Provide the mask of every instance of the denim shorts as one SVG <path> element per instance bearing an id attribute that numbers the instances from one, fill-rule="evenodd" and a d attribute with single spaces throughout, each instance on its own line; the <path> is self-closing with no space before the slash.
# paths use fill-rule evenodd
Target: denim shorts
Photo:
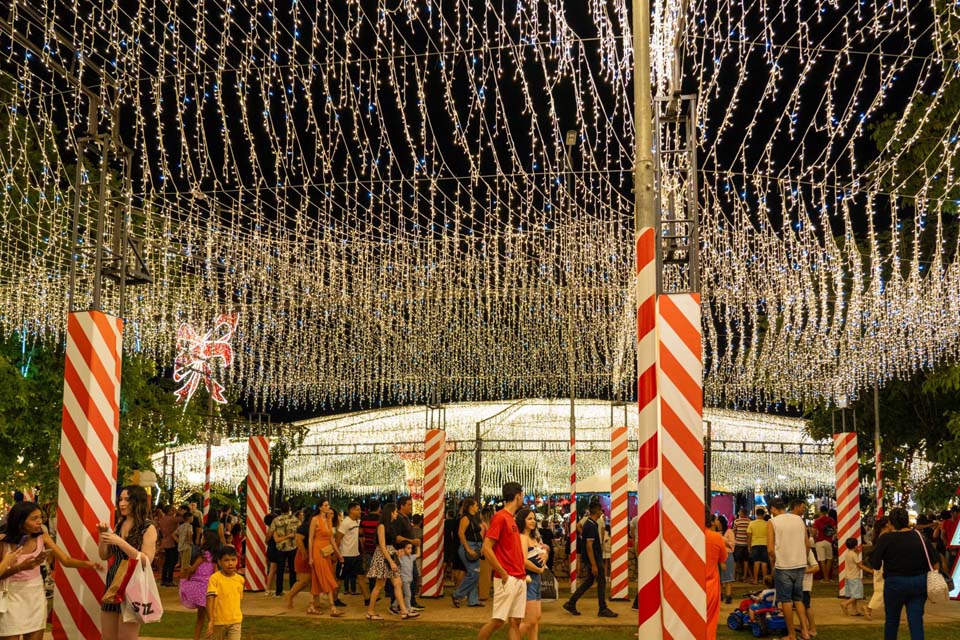
<path id="1" fill-rule="evenodd" d="M 764 545 L 755 545 L 751 547 L 751 562 L 760 562 L 769 563 L 768 547 Z"/>
<path id="2" fill-rule="evenodd" d="M 774 585 L 776 592 L 776 601 L 778 604 L 782 603 L 799 602 L 803 602 L 803 590 L 802 585 L 805 567 L 794 569 L 776 569 L 774 576 Z"/>
<path id="3" fill-rule="evenodd" d="M 844 595 L 848 598 L 856 599 L 859 600 L 864 599 L 864 592 L 862 579 L 845 578 L 845 582 Z"/>

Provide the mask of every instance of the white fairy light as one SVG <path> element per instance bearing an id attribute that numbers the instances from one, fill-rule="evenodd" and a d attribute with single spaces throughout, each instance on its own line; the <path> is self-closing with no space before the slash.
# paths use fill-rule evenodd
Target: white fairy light
<path id="1" fill-rule="evenodd" d="M 482 453 L 482 484 L 486 493 L 495 494 L 506 480 L 517 479 L 532 493 L 547 494 L 568 492 L 569 474 L 567 443 L 570 404 L 559 400 L 532 399 L 510 403 L 465 403 L 445 406 L 448 444 L 446 487 L 450 493 L 472 494 L 474 487 L 474 444 L 478 422 L 485 448 Z M 410 477 L 422 452 L 426 426 L 425 406 L 365 411 L 304 421 L 296 425 L 308 430 L 301 446 L 293 450 L 283 466 L 285 491 L 296 493 L 319 492 L 355 495 L 394 491 L 405 494 L 416 479 Z M 743 492 L 759 481 L 768 490 L 814 491 L 834 484 L 832 455 L 803 455 L 773 452 L 780 445 L 816 445 L 805 435 L 805 421 L 744 412 L 706 409 L 704 419 L 710 421 L 714 440 L 732 444 L 744 442 L 747 452 L 715 450 L 713 454 L 713 487 Z M 609 471 L 609 432 L 612 417 L 616 424 L 623 424 L 623 409 L 604 402 L 580 399 L 576 404 L 578 436 L 578 473 L 583 477 Z M 236 485 L 246 474 L 247 440 L 227 440 L 213 451 L 213 485 L 226 488 Z M 199 446 L 175 449 L 176 486 L 198 488 L 202 483 L 206 449 Z M 637 414 L 628 410 L 628 438 L 635 444 Z M 636 455 L 629 456 L 629 475 L 636 477 Z M 762 452 L 763 445 L 770 445 L 769 453 Z"/>
<path id="2" fill-rule="evenodd" d="M 627 0 L 485 2 L 264 2 L 150 0 L 134 7 L 98 1 L 13 0 L 10 21 L 21 26 L 30 6 L 43 22 L 29 32 L 45 45 L 41 57 L 0 36 L 0 63 L 13 79 L 10 117 L 0 152 L 0 331 L 63 340 L 72 205 L 78 188 L 67 168 L 87 127 L 87 99 L 49 66 L 79 52 L 117 78 L 120 110 L 111 112 L 111 89 L 83 64 L 77 73 L 103 96 L 101 128 L 116 119 L 134 153 L 132 193 L 131 229 L 141 239 L 156 282 L 128 295 L 124 346 L 172 363 L 175 327 L 240 309 L 232 383 L 256 407 L 347 406 L 566 395 L 568 343 L 575 352 L 577 394 L 589 397 L 630 397 L 633 354 L 633 52 Z M 816 0 L 803 6 L 700 0 L 679 4 L 653 1 L 652 76 L 660 93 L 670 87 L 675 60 L 683 64 L 686 90 L 697 92 L 706 398 L 711 403 L 739 406 L 830 400 L 956 358 L 960 342 L 960 265 L 941 228 L 954 207 L 957 116 L 930 158 L 910 176 L 899 167 L 921 146 L 921 129 L 903 123 L 934 118 L 944 87 L 955 80 L 956 36 L 941 26 L 958 18 L 958 6 L 935 6 L 947 14 L 921 24 L 927 3 Z M 95 195 L 81 188 L 79 309 L 89 303 Z M 860 157 L 880 116 L 894 107 L 891 96 L 910 96 L 891 138 L 876 157 Z M 581 134 L 569 164 L 562 134 L 574 124 Z M 937 239 L 930 257 L 917 254 L 926 236 Z M 117 310 L 117 291 L 107 286 L 106 308 Z M 880 241 L 887 216 L 893 220 L 889 243 Z M 56 44 L 54 33 L 70 41 L 74 53 Z M 891 194 L 908 194 L 909 212 Z"/>

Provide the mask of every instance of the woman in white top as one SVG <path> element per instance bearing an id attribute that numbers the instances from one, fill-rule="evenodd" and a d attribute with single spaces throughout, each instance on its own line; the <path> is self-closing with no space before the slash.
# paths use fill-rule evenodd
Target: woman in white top
<path id="1" fill-rule="evenodd" d="M 55 544 L 43 527 L 41 507 L 32 502 L 20 502 L 13 506 L 8 515 L 6 533 L 1 547 L 5 562 L 10 552 L 17 551 L 16 561 L 0 574 L 0 579 L 5 583 L 7 612 L 0 614 L 0 638 L 7 639 L 40 640 L 46 627 L 47 616 L 45 591 L 40 569 L 49 554 L 53 555 L 61 568 L 102 569 L 102 564 L 95 562 L 71 558 Z"/>

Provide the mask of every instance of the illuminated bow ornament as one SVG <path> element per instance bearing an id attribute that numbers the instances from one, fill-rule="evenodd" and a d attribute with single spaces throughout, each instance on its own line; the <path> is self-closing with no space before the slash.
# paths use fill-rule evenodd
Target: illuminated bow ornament
<path id="1" fill-rule="evenodd" d="M 186 323 L 181 324 L 177 332 L 176 345 L 178 354 L 175 360 L 173 378 L 174 382 L 184 384 L 174 392 L 180 402 L 187 404 L 199 386 L 202 379 L 212 399 L 217 403 L 225 404 L 224 388 L 213 376 L 213 362 L 220 360 L 223 368 L 230 367 L 233 361 L 233 350 L 230 343 L 237 325 L 239 313 L 221 314 L 216 320 L 214 328 L 202 336 L 190 325 Z"/>

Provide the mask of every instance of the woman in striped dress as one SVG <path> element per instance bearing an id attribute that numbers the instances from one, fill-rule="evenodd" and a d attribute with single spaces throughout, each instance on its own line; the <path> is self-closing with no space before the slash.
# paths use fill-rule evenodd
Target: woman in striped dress
<path id="1" fill-rule="evenodd" d="M 157 529 L 149 519 L 149 499 L 143 487 L 132 484 L 121 491 L 118 505 L 119 517 L 116 527 L 112 532 L 106 523 L 98 523 L 100 533 L 98 551 L 101 559 L 111 561 L 104 584 L 110 585 L 121 564 L 128 559 L 136 558 L 139 553 L 145 570 L 151 570 L 157 543 Z M 139 637 L 139 622 L 124 622 L 121 617 L 119 604 L 101 604 L 101 632 L 104 640 L 133 640 Z"/>

